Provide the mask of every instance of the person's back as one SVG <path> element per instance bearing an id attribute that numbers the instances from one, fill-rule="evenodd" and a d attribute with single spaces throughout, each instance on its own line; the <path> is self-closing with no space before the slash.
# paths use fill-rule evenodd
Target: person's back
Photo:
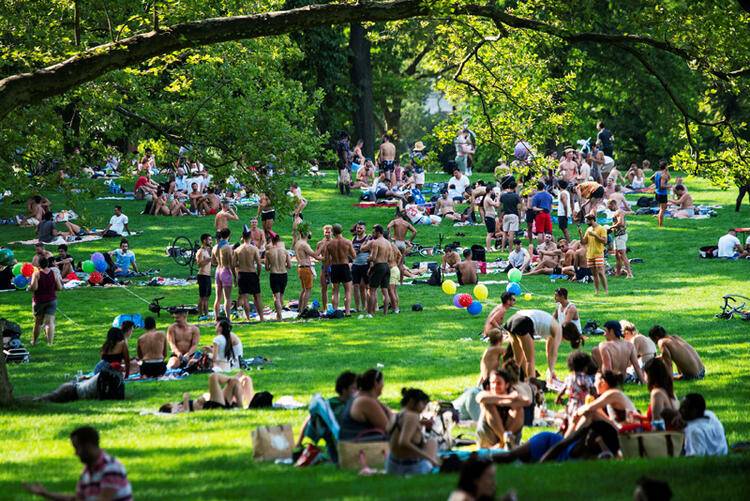
<path id="1" fill-rule="evenodd" d="M 729 258 L 734 257 L 737 253 L 737 246 L 741 245 L 740 241 L 732 231 L 722 236 L 718 241 L 718 257 Z"/>
<path id="2" fill-rule="evenodd" d="M 280 245 L 274 245 L 266 251 L 266 257 L 270 273 L 277 274 L 282 274 L 287 273 L 286 260 L 286 249 Z"/>
<path id="3" fill-rule="evenodd" d="M 216 345 L 217 352 L 214 361 L 214 368 L 223 371 L 227 371 L 239 367 L 239 360 L 243 357 L 244 351 L 242 343 L 239 337 L 232 333 L 231 335 L 232 353 L 228 359 L 226 353 L 226 338 L 222 335 L 217 335 L 212 342 Z"/>
<path id="4" fill-rule="evenodd" d="M 679 372 L 686 378 L 698 378 L 702 377 L 705 370 L 700 357 L 694 347 L 680 337 L 675 335 L 669 335 L 659 343 L 663 351 L 666 344 L 669 351 L 669 356 L 676 366 Z"/>
<path id="5" fill-rule="evenodd" d="M 601 343 L 601 349 L 607 352 L 610 362 L 610 366 L 609 368 L 613 373 L 618 374 L 625 375 L 630 364 L 632 353 L 635 349 L 634 345 L 623 340 L 618 340 L 614 341 L 606 341 Z"/>
<path id="6" fill-rule="evenodd" d="M 56 293 L 57 289 L 56 284 L 55 270 L 50 268 L 37 271 L 39 275 L 37 283 L 37 287 L 33 292 L 33 303 L 47 303 L 56 300 Z"/>
<path id="7" fill-rule="evenodd" d="M 502 194 L 500 198 L 500 202 L 502 206 L 502 210 L 503 214 L 508 215 L 518 215 L 518 207 L 521 203 L 521 199 L 515 191 L 507 191 Z"/>
<path id="8" fill-rule="evenodd" d="M 162 331 L 153 330 L 146 332 L 139 337 L 137 343 L 138 357 L 145 361 L 154 360 L 163 360 L 166 354 L 166 345 L 167 347 L 166 334 Z"/>
<path id="9" fill-rule="evenodd" d="M 687 422 L 685 429 L 684 428 L 685 440 L 684 447 L 686 456 L 709 456 L 728 455 L 728 450 L 724 427 L 713 412 L 709 411 L 705 411 L 703 416 Z"/>

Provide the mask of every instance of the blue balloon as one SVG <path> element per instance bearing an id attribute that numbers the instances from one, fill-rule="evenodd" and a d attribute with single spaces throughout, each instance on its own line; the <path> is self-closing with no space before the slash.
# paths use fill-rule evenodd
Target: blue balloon
<path id="1" fill-rule="evenodd" d="M 320 306 L 320 304 L 318 300 L 316 299 L 312 301 L 312 305 L 311 305 L 313 309 L 318 309 Z"/>
<path id="2" fill-rule="evenodd" d="M 518 296 L 522 293 L 522 290 L 520 285 L 516 282 L 511 282 L 507 284 L 506 288 L 506 292 L 509 292 L 514 294 Z"/>
<path id="3" fill-rule="evenodd" d="M 482 305 L 479 301 L 475 300 L 471 304 L 467 309 L 468 313 L 474 316 L 475 316 L 481 313 L 482 309 Z"/>
<path id="4" fill-rule="evenodd" d="M 103 259 L 105 258 L 101 258 L 94 261 L 95 270 L 101 273 L 105 272 L 107 269 L 107 264 L 106 260 Z"/>
<path id="5" fill-rule="evenodd" d="M 22 275 L 18 275 L 14 277 L 12 282 L 14 286 L 18 289 L 23 289 L 27 287 L 29 283 L 29 279 Z"/>

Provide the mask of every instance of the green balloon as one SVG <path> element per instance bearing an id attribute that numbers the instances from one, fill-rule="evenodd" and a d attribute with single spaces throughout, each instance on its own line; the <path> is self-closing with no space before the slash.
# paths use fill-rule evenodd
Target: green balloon
<path id="1" fill-rule="evenodd" d="M 23 263 L 19 263 L 21 262 L 15 264 L 12 270 L 14 276 L 20 275 L 23 264 Z"/>
<path id="2" fill-rule="evenodd" d="M 87 273 L 91 273 L 95 271 L 95 266 L 92 260 L 86 260 L 82 262 L 82 267 L 83 271 Z"/>
<path id="3" fill-rule="evenodd" d="M 512 268 L 508 273 L 508 278 L 510 282 L 520 282 L 522 278 L 522 272 L 516 268 Z"/>

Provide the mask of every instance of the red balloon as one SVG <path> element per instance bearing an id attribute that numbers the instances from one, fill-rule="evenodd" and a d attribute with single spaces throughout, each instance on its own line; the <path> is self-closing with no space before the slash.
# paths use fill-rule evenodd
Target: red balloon
<path id="1" fill-rule="evenodd" d="M 89 277 L 89 282 L 95 285 L 100 283 L 103 281 L 103 277 L 101 273 L 97 272 L 92 272 Z"/>
<path id="2" fill-rule="evenodd" d="M 24 263 L 21 269 L 21 274 L 26 277 L 29 278 L 31 277 L 34 271 L 34 266 L 30 263 Z"/>
<path id="3" fill-rule="evenodd" d="M 78 278 L 78 277 L 73 271 L 66 276 L 67 281 L 68 280 L 77 280 Z"/>
<path id="4" fill-rule="evenodd" d="M 473 301 L 472 295 L 468 294 L 462 294 L 459 299 L 459 304 L 463 307 L 467 307 L 471 305 Z"/>

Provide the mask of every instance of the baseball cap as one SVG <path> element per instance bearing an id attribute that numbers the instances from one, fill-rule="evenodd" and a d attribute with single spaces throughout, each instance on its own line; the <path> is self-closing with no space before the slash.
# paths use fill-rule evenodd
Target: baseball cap
<path id="1" fill-rule="evenodd" d="M 619 337 L 623 337 L 622 332 L 621 325 L 618 321 L 610 320 L 605 323 L 603 327 L 606 329 L 610 329 L 614 331 L 616 337 L 621 338 Z"/>

